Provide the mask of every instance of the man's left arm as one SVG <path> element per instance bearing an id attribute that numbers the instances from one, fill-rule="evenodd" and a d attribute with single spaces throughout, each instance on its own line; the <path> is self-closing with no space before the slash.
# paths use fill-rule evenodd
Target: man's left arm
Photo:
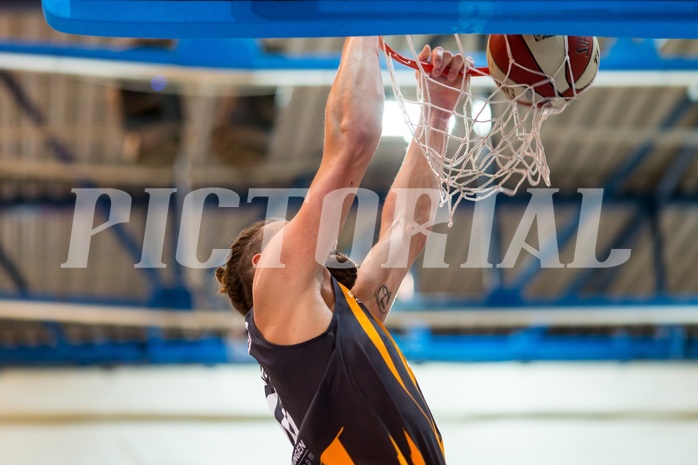
<path id="1" fill-rule="evenodd" d="M 439 198 L 439 181 L 422 152 L 418 141 L 425 142 L 434 150 L 443 151 L 451 112 L 432 109 L 421 114 L 423 119 L 428 118 L 428 124 L 423 124 L 408 148 L 405 158 L 386 198 L 381 217 L 381 227 L 378 241 L 361 265 L 352 292 L 379 321 L 384 321 L 394 301 L 398 289 L 413 263 L 424 248 L 430 227 L 415 230 L 415 225 L 433 225 Z M 431 101 L 442 108 L 454 108 L 460 97 L 459 89 L 465 77 L 458 74 L 466 66 L 463 55 L 452 55 L 437 47 L 433 52 L 426 46 L 419 56 L 422 61 L 431 61 L 435 66 L 432 77 L 454 88 L 431 84 L 429 90 Z"/>

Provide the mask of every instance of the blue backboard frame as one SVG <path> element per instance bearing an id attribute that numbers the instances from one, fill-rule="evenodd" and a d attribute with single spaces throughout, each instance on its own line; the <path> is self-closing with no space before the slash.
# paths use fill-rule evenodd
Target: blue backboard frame
<path id="1" fill-rule="evenodd" d="M 54 29 L 72 34 L 119 37 L 156 38 L 244 38 L 331 37 L 364 35 L 478 33 L 496 33 L 582 35 L 646 38 L 698 38 L 698 2 L 662 0 L 431 0 L 372 0 L 366 1 L 334 0 L 42 0 L 46 20 Z"/>

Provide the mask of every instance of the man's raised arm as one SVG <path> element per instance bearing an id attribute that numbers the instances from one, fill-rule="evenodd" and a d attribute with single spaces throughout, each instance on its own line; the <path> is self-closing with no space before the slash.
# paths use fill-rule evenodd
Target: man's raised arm
<path id="1" fill-rule="evenodd" d="M 414 226 L 433 223 L 439 197 L 439 182 L 428 163 L 417 141 L 413 140 L 408 148 L 406 156 L 388 194 L 382 211 L 381 226 L 378 243 L 370 251 L 359 270 L 356 283 L 351 292 L 360 299 L 377 319 L 384 321 L 391 307 L 399 287 L 416 258 L 425 246 L 428 230 L 416 233 Z M 466 77 L 458 73 L 467 65 L 463 55 L 454 55 L 439 48 L 432 50 L 427 45 L 418 56 L 421 61 L 429 61 L 435 65 L 430 76 L 444 85 L 427 82 L 431 107 L 430 112 L 423 108 L 418 132 L 414 137 L 422 143 L 428 142 L 429 147 L 437 151 L 442 151 L 446 142 L 445 134 L 448 129 L 450 111 L 441 111 L 435 108 L 453 109 L 461 98 L 458 90 Z"/>
<path id="2" fill-rule="evenodd" d="M 325 117 L 325 141 L 322 161 L 299 213 L 272 239 L 259 260 L 254 282 L 255 319 L 267 337 L 288 343 L 296 342 L 326 329 L 325 317 L 315 315 L 324 266 L 315 257 L 327 257 L 336 244 L 338 231 L 326 231 L 321 222 L 323 203 L 327 194 L 338 189 L 357 189 L 371 160 L 380 139 L 384 94 L 384 90 L 379 62 L 379 40 L 375 37 L 348 38 L 344 46 L 340 67 L 329 95 Z M 324 224 L 343 224 L 354 195 L 350 194 L 342 203 L 325 207 Z M 280 261 L 282 268 L 275 266 Z"/>

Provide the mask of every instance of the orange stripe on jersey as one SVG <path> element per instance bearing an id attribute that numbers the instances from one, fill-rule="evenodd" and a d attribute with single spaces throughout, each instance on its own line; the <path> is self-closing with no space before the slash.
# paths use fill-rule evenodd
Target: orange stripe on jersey
<path id="1" fill-rule="evenodd" d="M 382 322 L 376 318 L 372 313 L 371 315 L 374 320 L 386 335 L 391 342 L 396 351 L 400 357 L 402 362 L 412 381 L 416 389 L 417 385 L 416 379 L 403 354 L 395 342 L 392 336 Z"/>
<path id="2" fill-rule="evenodd" d="M 423 456 L 410 436 L 405 430 L 404 432 L 406 438 L 410 448 L 411 458 L 413 465 L 426 465 Z"/>
<path id="3" fill-rule="evenodd" d="M 369 338 L 377 348 L 384 361 L 396 379 L 405 390 L 409 393 L 383 341 L 365 314 L 359 306 L 355 299 L 343 285 L 339 285 L 344 295 L 346 300 L 355 317 Z"/>
<path id="4" fill-rule="evenodd" d="M 321 465 L 355 465 L 355 462 L 352 460 L 347 451 L 342 444 L 339 438 L 344 428 L 341 428 L 338 434 L 332 442 L 322 453 L 320 457 Z"/>
<path id="5" fill-rule="evenodd" d="M 396 451 L 399 464 L 400 465 L 409 465 L 404 456 L 400 450 L 399 447 L 392 437 L 393 436 L 388 436 L 391 441 Z"/>
<path id="6" fill-rule="evenodd" d="M 406 370 L 409 374 L 416 389 L 418 389 L 416 379 L 411 368 L 408 364 L 401 350 L 400 350 L 392 336 L 384 325 L 377 319 L 372 315 L 377 324 L 378 324 L 391 342 L 399 356 Z M 441 450 L 442 454 L 446 453 L 445 452 L 443 443 L 437 431 L 436 426 L 432 418 L 427 415 L 427 419 L 428 419 Z"/>
<path id="7" fill-rule="evenodd" d="M 355 317 L 369 338 L 374 344 L 392 373 L 396 379 L 413 401 L 417 407 L 424 416 L 431 427 L 436 440 L 440 447 L 442 454 L 444 454 L 444 448 L 432 417 L 425 412 L 404 383 L 384 343 L 368 318 L 358 304 L 356 300 L 347 288 L 340 283 L 339 286 L 342 291 L 347 302 Z M 372 315 L 373 319 L 383 330 L 393 345 L 410 376 L 418 393 L 419 391 L 414 376 L 405 359 L 392 337 L 383 324 Z M 424 399 L 420 393 L 420 398 Z"/>

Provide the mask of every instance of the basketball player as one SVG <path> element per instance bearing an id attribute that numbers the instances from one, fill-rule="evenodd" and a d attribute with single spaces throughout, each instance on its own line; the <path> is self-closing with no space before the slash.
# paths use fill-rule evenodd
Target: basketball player
<path id="1" fill-rule="evenodd" d="M 412 206 L 414 212 L 400 211 L 399 192 L 439 188 L 438 183 L 418 146 L 412 142 L 385 202 L 379 239 L 359 269 L 335 248 L 338 233 L 328 234 L 326 224 L 342 224 L 353 199 L 351 194 L 335 208 L 323 208 L 323 201 L 339 189 L 357 189 L 380 139 L 384 92 L 379 63 L 379 41 L 376 37 L 346 39 L 341 63 L 327 102 L 325 121 L 325 142 L 322 162 L 301 208 L 291 221 L 270 221 L 253 224 L 235 238 L 227 264 L 215 271 L 223 293 L 227 294 L 234 308 L 245 316 L 251 354 L 261 365 L 268 403 L 293 444 L 293 465 L 377 464 L 445 464 L 442 439 L 411 370 L 383 324 L 399 286 L 427 239 L 424 232 L 411 236 L 408 217 L 424 225 L 436 211 L 429 196 L 423 195 Z M 439 83 L 428 83 L 431 102 L 442 109 L 452 109 L 459 99 L 463 76 L 458 73 L 471 63 L 462 56 L 426 46 L 419 58 L 436 66 L 431 74 Z M 422 116 L 433 129 L 429 135 L 433 147 L 440 147 L 443 142 L 440 131 L 447 129 L 449 112 L 435 110 Z M 408 255 L 401 267 L 384 267 L 391 247 Z"/>

